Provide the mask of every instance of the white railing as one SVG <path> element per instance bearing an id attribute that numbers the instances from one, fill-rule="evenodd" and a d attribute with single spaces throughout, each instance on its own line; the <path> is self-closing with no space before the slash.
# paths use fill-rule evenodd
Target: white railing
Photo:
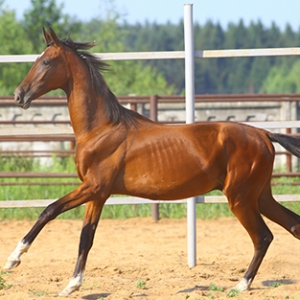
<path id="1" fill-rule="evenodd" d="M 187 200 L 185 199 L 172 201 L 158 200 L 153 200 L 136 197 L 110 197 L 105 204 L 108 205 L 121 205 L 144 204 L 151 204 L 155 203 L 160 204 L 186 204 Z M 46 207 L 58 199 L 47 199 L 49 200 L 41 199 L 38 200 L 18 200 L 0 201 L 0 208 L 29 208 Z M 227 198 L 224 196 L 197 196 L 196 199 L 196 203 L 227 203 Z M 274 195 L 275 199 L 280 202 L 289 202 L 300 201 L 300 194 L 291 194 L 289 195 Z"/>
<path id="2" fill-rule="evenodd" d="M 300 48 L 263 48 L 259 49 L 238 49 L 216 50 L 211 50 L 195 51 L 195 58 L 223 58 L 246 57 L 278 56 L 291 56 L 300 55 Z M 159 51 L 157 52 L 141 52 L 109 53 L 96 53 L 96 56 L 98 56 L 103 60 L 108 60 L 112 61 L 121 60 L 149 60 L 172 59 L 185 59 L 185 51 Z M 33 54 L 29 55 L 0 55 L 0 63 L 13 63 L 30 62 L 34 62 L 39 55 L 37 54 Z"/>

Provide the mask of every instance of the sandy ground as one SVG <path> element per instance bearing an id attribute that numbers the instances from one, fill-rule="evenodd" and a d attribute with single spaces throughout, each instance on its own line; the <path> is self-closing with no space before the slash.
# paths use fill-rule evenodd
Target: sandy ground
<path id="1" fill-rule="evenodd" d="M 93 248 L 90 252 L 83 285 L 80 291 L 75 292 L 67 299 L 85 299 L 89 300 L 100 299 L 140 299 L 145 300 L 176 299 L 228 299 L 228 289 L 234 286 L 242 276 L 251 259 L 253 247 L 248 235 L 235 218 L 206 221 L 197 220 L 197 266 L 191 269 L 187 265 L 186 220 L 162 220 L 156 223 L 150 218 L 142 218 L 125 220 L 104 220 L 100 221 Z M 56 294 L 67 285 L 72 275 L 76 260 L 81 221 L 55 220 L 45 227 L 32 246 L 28 253 L 23 255 L 21 266 L 1 276 L 5 279 L 5 289 L 0 290 L 0 299 L 10 300 L 35 299 L 57 299 Z M 231 298 L 240 300 L 253 299 L 300 299 L 300 243 L 277 225 L 268 223 L 275 237 L 250 291 L 244 292 Z M 20 239 L 32 226 L 34 222 L 22 221 L 1 221 L 0 226 L 0 263 L 3 264 Z M 225 291 L 210 290 L 212 284 Z"/>

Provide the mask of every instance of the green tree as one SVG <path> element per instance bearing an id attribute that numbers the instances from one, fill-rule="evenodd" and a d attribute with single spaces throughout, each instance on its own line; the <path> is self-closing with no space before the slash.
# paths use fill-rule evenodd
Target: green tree
<path id="1" fill-rule="evenodd" d="M 60 36 L 68 36 L 72 31 L 75 32 L 79 30 L 81 26 L 81 22 L 77 21 L 76 19 L 72 19 L 69 15 L 62 13 L 64 5 L 62 3 L 59 5 L 56 4 L 56 0 L 31 0 L 32 9 L 31 7 L 25 12 L 24 17 L 23 26 L 28 38 L 33 44 L 33 51 L 36 53 L 40 53 L 44 48 L 44 44 L 43 39 L 41 33 L 43 27 L 47 28 L 47 27 L 51 26 L 56 32 Z"/>
<path id="2" fill-rule="evenodd" d="M 263 93 L 300 93 L 300 80 L 299 82 L 300 74 L 300 60 L 298 59 L 291 68 L 285 65 L 279 66 L 275 66 L 270 70 L 269 74 L 263 83 L 260 91 Z"/>
<path id="3" fill-rule="evenodd" d="M 122 95 L 135 94 L 139 95 L 160 94 L 174 94 L 174 88 L 172 85 L 168 85 L 164 77 L 155 68 L 150 65 L 145 67 L 143 63 L 139 61 L 134 61 L 128 60 L 126 61 L 109 62 L 110 66 L 110 70 L 104 74 L 107 82 L 112 91 L 117 95 Z M 109 11 L 107 19 L 94 19 L 83 26 L 79 39 L 83 41 L 91 41 L 95 40 L 98 45 L 91 49 L 94 53 L 113 52 L 125 52 L 124 38 L 128 33 L 127 29 L 122 28 L 118 23 L 119 15 L 117 12 Z"/>
<path id="4" fill-rule="evenodd" d="M 285 65 L 291 68 L 298 57 L 283 57 L 255 57 L 235 58 L 213 59 L 196 59 L 195 64 L 195 91 L 200 94 L 205 93 L 245 93 L 252 92 L 256 93 L 260 91 L 262 84 L 273 66 L 278 66 Z M 195 50 L 234 49 L 292 47 L 300 47 L 300 29 L 296 34 L 288 24 L 282 32 L 274 22 L 270 28 L 265 27 L 261 21 L 252 22 L 247 27 L 241 19 L 238 23 L 229 23 L 225 30 L 217 23 L 209 21 L 202 25 L 195 23 L 194 28 L 195 46 Z M 183 50 L 183 27 L 182 22 L 176 25 L 168 23 L 166 24 L 147 23 L 131 25 L 125 23 L 124 25 L 130 33 L 125 38 L 126 51 L 174 51 Z M 174 83 L 177 93 L 184 91 L 184 64 L 183 60 L 173 61 L 160 61 L 143 62 L 145 64 L 155 66 L 159 73 L 162 73 L 168 83 Z"/>
<path id="5" fill-rule="evenodd" d="M 0 48 L 0 55 L 14 55 L 28 53 L 32 52 L 32 45 L 24 36 L 24 31 L 19 21 L 17 21 L 16 16 L 14 11 L 4 8 L 3 1 L 0 4 L 0 41 L 1 39 Z M 26 63 L 2 63 L 0 66 L 0 95 L 11 95 L 16 87 L 21 81 L 30 68 L 30 64 Z"/>
<path id="6" fill-rule="evenodd" d="M 176 25 L 169 22 L 166 24 L 161 24 L 145 22 L 143 25 L 138 23 L 139 24 L 132 25 L 125 23 L 121 26 L 129 32 L 124 37 L 125 51 L 181 51 L 184 49 L 183 22 L 181 21 Z M 169 85 L 174 87 L 174 93 L 181 93 L 184 89 L 184 62 L 182 59 L 178 60 L 169 59 L 165 60 L 151 60 L 141 62 L 145 66 L 150 66 L 155 69 L 158 73 L 162 74 Z"/>

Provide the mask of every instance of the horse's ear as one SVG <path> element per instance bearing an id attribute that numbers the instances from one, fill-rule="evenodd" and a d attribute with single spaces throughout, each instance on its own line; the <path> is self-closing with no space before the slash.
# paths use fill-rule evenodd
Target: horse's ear
<path id="1" fill-rule="evenodd" d="M 46 32 L 45 28 L 43 27 L 42 31 L 43 33 L 44 40 L 47 46 L 50 42 L 51 40 L 51 39 L 50 35 Z"/>
<path id="2" fill-rule="evenodd" d="M 50 38 L 55 45 L 59 46 L 61 45 L 61 41 L 60 40 L 57 36 L 53 29 L 50 27 L 49 28 L 50 34 Z"/>

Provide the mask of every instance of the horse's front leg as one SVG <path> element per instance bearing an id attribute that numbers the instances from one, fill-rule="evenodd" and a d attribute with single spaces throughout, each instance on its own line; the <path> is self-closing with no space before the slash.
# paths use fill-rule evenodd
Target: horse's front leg
<path id="1" fill-rule="evenodd" d="M 76 266 L 74 271 L 73 276 L 66 288 L 61 291 L 58 295 L 61 296 L 66 296 L 79 289 L 82 283 L 83 276 L 88 254 L 88 253 L 92 246 L 94 237 L 99 220 L 103 206 L 105 201 L 91 201 L 86 204 L 85 214 L 84 219 L 83 226 L 80 239 L 79 251 Z"/>
<path id="2" fill-rule="evenodd" d="M 35 224 L 25 237 L 20 241 L 15 249 L 12 253 L 8 258 L 4 266 L 4 269 L 10 269 L 19 265 L 21 261 L 20 257 L 23 253 L 27 252 L 33 242 L 39 233 L 42 229 L 47 223 L 55 218 L 60 214 L 66 211 L 81 205 L 92 199 L 93 194 L 90 186 L 83 183 L 76 189 L 70 193 L 51 204 L 42 212 Z"/>

